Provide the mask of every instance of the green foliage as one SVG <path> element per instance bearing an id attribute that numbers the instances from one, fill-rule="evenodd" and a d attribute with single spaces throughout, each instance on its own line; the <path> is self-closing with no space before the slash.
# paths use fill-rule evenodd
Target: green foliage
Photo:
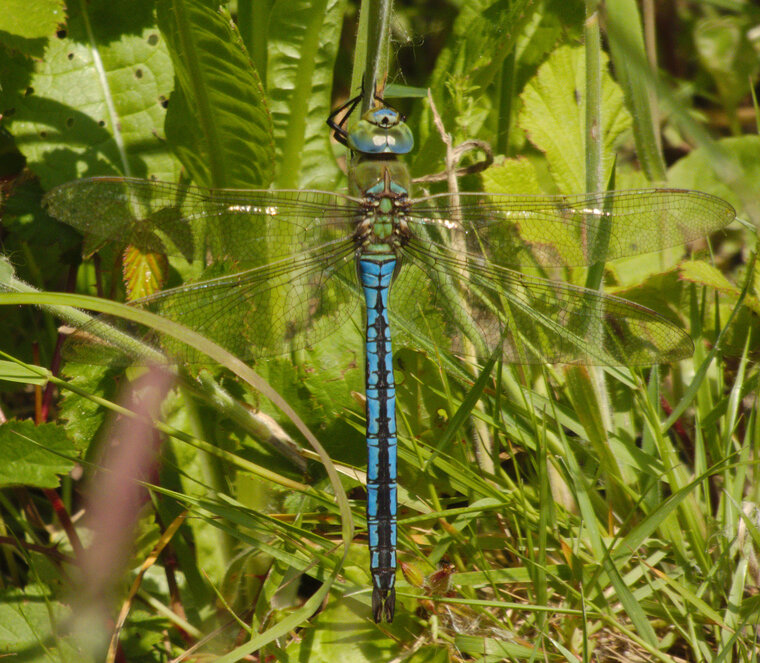
<path id="1" fill-rule="evenodd" d="M 530 141 L 545 157 L 554 182 L 561 193 L 574 193 L 584 190 L 584 155 L 588 149 L 584 132 L 585 98 L 581 92 L 584 84 L 585 59 L 582 47 L 563 46 L 555 50 L 538 70 L 535 77 L 527 84 L 521 96 L 523 104 L 518 121 Z M 614 149 L 619 142 L 622 134 L 630 129 L 631 123 L 630 115 L 623 104 L 623 95 L 609 75 L 605 74 L 602 80 L 602 115 L 604 122 L 601 131 L 603 143 L 605 181 L 608 177 L 613 164 Z"/>
<path id="2" fill-rule="evenodd" d="M 66 474 L 73 468 L 76 451 L 72 443 L 68 440 L 64 429 L 54 424 L 43 424 L 36 427 L 32 421 L 10 421 L 0 427 L 0 447 L 3 451 L 3 462 L 0 468 L 0 486 L 19 486 L 23 485 L 40 488 L 55 488 L 60 485 L 59 476 Z"/>
<path id="3" fill-rule="evenodd" d="M 320 1 L 278 2 L 273 5 L 269 18 L 269 54 L 267 62 L 267 88 L 274 129 L 278 169 L 276 183 L 279 188 L 317 188 L 329 191 L 340 182 L 342 175 L 334 160 L 324 158 L 329 152 L 329 134 L 325 130 L 325 119 L 331 111 L 332 67 L 336 57 L 346 2 L 341 0 Z"/>
<path id="4" fill-rule="evenodd" d="M 238 188 L 266 187 L 272 180 L 273 151 L 271 122 L 258 75 L 253 67 L 230 19 L 210 4 L 202 1 L 174 2 L 170 0 L 160 0 L 157 4 L 157 24 L 166 38 L 176 77 L 176 82 L 166 119 L 167 138 L 193 180 L 207 186 Z"/>
<path id="5" fill-rule="evenodd" d="M 39 586 L 27 585 L 23 590 L 15 588 L 4 591 L 0 596 L 0 651 L 3 655 L 19 657 L 35 663 L 57 663 L 61 661 L 79 661 L 89 663 L 96 660 L 90 656 L 85 643 L 71 636 L 61 637 L 59 629 L 61 624 L 71 617 L 71 610 L 61 602 L 53 600 L 48 590 Z"/>
<path id="6" fill-rule="evenodd" d="M 0 21 L 0 28 L 3 32 L 29 39 L 40 37 L 45 37 L 52 33 L 63 17 L 63 4 L 58 0 L 50 0 L 31 3 L 23 3 L 18 0 L 10 0 L 5 6 L 3 15 Z"/>
<path id="7" fill-rule="evenodd" d="M 393 625 L 370 622 L 366 547 L 364 534 L 364 442 L 362 322 L 358 314 L 319 345 L 255 367 L 265 380 L 208 340 L 115 303 L 48 292 L 68 288 L 108 294 L 123 290 L 119 248 L 101 252 L 100 263 L 80 265 L 75 233 L 47 217 L 39 203 L 44 190 L 81 176 L 122 175 L 231 187 L 343 187 L 344 177 L 324 122 L 331 108 L 354 93 L 348 88 L 357 10 L 347 0 L 238 2 L 228 10 L 206 0 L 68 3 L 8 3 L 0 17 L 1 169 L 18 179 L 3 187 L 0 343 L 0 447 L 0 652 L 40 661 L 103 660 L 113 625 L 141 566 L 147 568 L 118 640 L 124 660 L 152 662 L 183 656 L 232 662 L 254 653 L 262 660 L 437 661 L 567 660 L 756 661 L 760 539 L 757 461 L 760 427 L 757 404 L 760 276 L 748 266 L 755 234 L 736 224 L 707 244 L 713 260 L 683 259 L 684 248 L 617 261 L 605 267 L 605 287 L 686 327 L 695 341 L 695 356 L 667 368 L 605 368 L 605 378 L 552 366 L 465 365 L 433 346 L 395 351 L 399 425 L 399 605 Z M 670 80 L 657 89 L 643 67 L 647 48 L 634 2 L 610 0 L 602 27 L 611 56 L 601 54 L 601 126 L 588 138 L 582 4 L 555 0 L 491 0 L 447 4 L 418 0 L 395 9 L 390 81 L 429 88 L 454 143 L 475 137 L 495 145 L 496 163 L 482 173 L 460 178 L 462 190 L 532 194 L 584 191 L 588 141 L 601 141 L 605 180 L 620 188 L 659 185 L 667 161 L 667 184 L 722 196 L 756 227 L 759 149 L 747 80 L 757 84 L 758 66 L 751 28 L 760 18 L 752 3 L 666 3 L 659 46 Z M 160 462 L 141 480 L 149 491 L 121 575 L 109 576 L 102 621 L 72 628 L 71 598 L 89 571 L 80 558 L 102 525 L 80 518 L 113 418 L 130 416 L 118 394 L 143 372 L 67 363 L 58 379 L 57 320 L 79 325 L 87 319 L 73 304 L 152 323 L 214 359 L 220 367 L 190 368 L 162 404 Z M 426 98 L 400 99 L 419 145 L 410 160 L 417 175 L 443 171 L 445 150 Z M 168 283 L 179 284 L 191 270 L 172 257 Z M 146 258 L 130 274 L 141 284 L 154 268 Z M 583 283 L 584 273 L 566 270 L 565 279 Z M 210 636 L 199 654 L 186 651 Z"/>
<path id="8" fill-rule="evenodd" d="M 171 93 L 173 75 L 165 42 L 155 25 L 152 0 L 125 3 L 99 0 L 86 4 L 70 4 L 66 29 L 48 32 L 44 59 L 34 60 L 12 55 L 9 67 L 0 68 L 4 112 L 14 109 L 4 126 L 16 139 L 16 144 L 45 188 L 80 177 L 123 173 L 138 177 L 154 176 L 163 179 L 176 179 L 178 172 L 177 163 L 162 143 L 165 110 L 162 105 Z"/>

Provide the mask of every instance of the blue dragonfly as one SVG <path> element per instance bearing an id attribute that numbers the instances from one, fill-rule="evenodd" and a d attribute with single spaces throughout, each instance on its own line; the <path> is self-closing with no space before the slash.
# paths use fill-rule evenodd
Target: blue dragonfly
<path id="1" fill-rule="evenodd" d="M 315 190 L 216 190 L 129 178 L 107 177 L 74 181 L 50 190 L 45 199 L 50 214 L 97 239 L 133 245 L 144 251 L 211 263 L 204 279 L 130 302 L 201 332 L 243 359 L 260 359 L 311 346 L 333 334 L 352 317 L 363 299 L 365 311 L 367 486 L 367 525 L 372 583 L 372 613 L 376 622 L 393 620 L 395 607 L 397 480 L 397 434 L 391 329 L 396 342 L 463 356 L 501 355 L 506 362 L 638 366 L 677 361 L 692 354 L 693 342 L 683 330 L 650 309 L 617 297 L 524 272 L 549 267 L 587 265 L 691 242 L 727 225 L 734 217 L 734 208 L 719 198 L 696 191 L 664 189 L 539 196 L 475 193 L 441 194 L 412 198 L 410 173 L 402 158 L 414 148 L 413 134 L 401 115 L 379 98 L 349 129 L 347 121 L 361 100 L 357 96 L 328 118 L 335 138 L 350 150 L 349 195 Z M 87 340 L 98 333 L 98 319 L 71 339 L 68 355 L 83 362 L 105 363 L 108 347 Z M 198 352 L 146 331 L 142 342 L 152 343 L 184 363 L 204 362 Z"/>

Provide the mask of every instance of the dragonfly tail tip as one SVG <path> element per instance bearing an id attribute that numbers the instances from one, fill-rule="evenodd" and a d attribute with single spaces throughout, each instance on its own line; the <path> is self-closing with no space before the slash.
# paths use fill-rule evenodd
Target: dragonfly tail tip
<path id="1" fill-rule="evenodd" d="M 376 623 L 385 622 L 390 623 L 393 621 L 395 610 L 395 588 L 385 589 L 378 589 L 376 586 L 373 590 L 372 603 L 373 618 Z"/>

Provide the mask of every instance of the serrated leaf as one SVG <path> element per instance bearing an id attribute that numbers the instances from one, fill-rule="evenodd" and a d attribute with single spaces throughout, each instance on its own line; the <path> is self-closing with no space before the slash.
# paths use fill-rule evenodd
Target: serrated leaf
<path id="1" fill-rule="evenodd" d="M 59 475 L 67 473 L 73 468 L 75 462 L 63 456 L 73 456 L 77 452 L 62 427 L 52 424 L 42 424 L 36 427 L 33 422 L 12 420 L 0 425 L 0 486 L 21 485 L 43 488 L 55 488 L 59 486 Z"/>
<path id="2" fill-rule="evenodd" d="M 340 38 L 346 4 L 345 0 L 279 0 L 271 10 L 269 26 L 269 51 L 267 71 L 267 83 L 271 109 L 275 142 L 278 158 L 277 186 L 281 188 L 317 188 L 332 190 L 344 176 L 331 156 L 329 136 L 325 123 L 331 108 L 332 74 Z"/>
<path id="3" fill-rule="evenodd" d="M 710 288 L 729 295 L 735 298 L 739 297 L 742 290 L 726 278 L 715 266 L 703 261 L 690 260 L 682 263 L 680 267 L 680 274 L 681 278 L 696 284 Z M 754 296 L 748 294 L 745 299 L 744 304 L 758 314 L 760 314 L 760 301 Z"/>
<path id="4" fill-rule="evenodd" d="M 65 422 L 66 432 L 78 450 L 83 451 L 89 448 L 105 419 L 104 408 L 86 397 L 64 389 L 59 405 L 59 418 Z M 105 367 L 73 363 L 64 364 L 63 373 L 70 383 L 78 389 L 102 398 L 110 399 L 114 397 L 118 385 L 111 370 Z"/>
<path id="5" fill-rule="evenodd" d="M 129 301 L 150 295 L 162 289 L 166 283 L 168 276 L 169 263 L 165 255 L 157 253 L 144 252 L 133 246 L 128 246 L 123 253 L 123 275 L 127 292 L 127 297 Z"/>
<path id="6" fill-rule="evenodd" d="M 168 139 L 197 184 L 214 187 L 241 188 L 266 188 L 272 181 L 274 156 L 271 123 L 260 81 L 230 19 L 202 0 L 160 0 L 157 5 L 159 25 L 168 43 L 177 78 L 176 90 L 170 101 L 166 125 Z"/>
<path id="7" fill-rule="evenodd" d="M 564 193 L 577 193 L 585 190 L 585 55 L 583 47 L 562 46 L 554 51 L 549 58 L 538 70 L 537 74 L 527 85 L 521 97 L 524 104 L 518 121 L 532 143 L 546 155 L 549 167 L 559 190 Z M 631 127 L 631 118 L 623 103 L 623 95 L 606 70 L 607 59 L 603 57 L 602 96 L 602 126 L 604 179 L 608 180 L 613 161 L 613 151 L 619 137 Z"/>
<path id="8" fill-rule="evenodd" d="M 32 39 L 50 36 L 56 31 L 58 24 L 63 22 L 64 16 L 64 5 L 62 0 L 3 0 L 2 12 L 0 12 L 0 31 L 26 39 Z"/>
<path id="9" fill-rule="evenodd" d="M 4 108 L 13 107 L 16 111 L 5 119 L 29 165 L 39 176 L 45 188 L 84 176 L 123 174 L 145 177 L 151 175 L 164 179 L 175 179 L 178 171 L 176 162 L 161 141 L 164 111 L 162 104 L 172 87 L 172 69 L 163 41 L 154 25 L 152 1 L 146 0 L 124 3 L 97 0 L 89 3 L 69 3 L 70 17 L 66 28 L 50 39 L 43 58 L 28 65 L 13 66 L 3 80 Z"/>

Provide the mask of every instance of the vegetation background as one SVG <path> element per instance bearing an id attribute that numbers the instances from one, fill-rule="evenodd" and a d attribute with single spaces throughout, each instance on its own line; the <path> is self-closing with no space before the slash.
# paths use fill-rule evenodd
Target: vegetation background
<path id="1" fill-rule="evenodd" d="M 156 287 L 157 272 L 174 284 L 187 277 L 159 259 L 109 247 L 82 263 L 82 238 L 44 213 L 40 196 L 55 185 L 90 175 L 127 175 L 226 187 L 309 187 L 344 190 L 343 148 L 330 142 L 324 123 L 329 111 L 354 93 L 359 7 L 345 0 L 239 1 L 231 6 L 196 0 L 5 1 L 0 23 L 0 174 L 3 178 L 0 351 L 0 651 L 25 661 L 334 660 L 756 661 L 758 657 L 760 513 L 758 490 L 757 344 L 760 282 L 750 267 L 760 215 L 760 119 L 754 94 L 760 72 L 760 7 L 740 0 L 608 1 L 604 4 L 542 0 L 413 1 L 397 3 L 391 21 L 390 78 L 419 145 L 409 160 L 415 177 L 444 170 L 445 148 L 422 93 L 428 87 L 455 145 L 473 137 L 491 144 L 497 160 L 489 169 L 460 180 L 461 189 L 524 193 L 582 192 L 591 182 L 623 188 L 662 185 L 699 189 L 730 200 L 743 220 L 699 248 L 701 259 L 681 248 L 606 265 L 604 288 L 655 309 L 688 329 L 697 346 L 692 360 L 646 370 L 495 366 L 482 374 L 450 359 L 399 349 L 396 362 L 401 427 L 399 607 L 392 626 L 370 622 L 366 545 L 361 535 L 363 519 L 363 366 L 359 331 L 255 368 L 282 400 L 230 359 L 170 386 L 154 374 L 61 363 L 59 320 L 80 321 L 70 304 L 123 313 L 72 293 L 138 296 Z M 304 444 L 297 414 L 326 448 L 321 462 Z M 601 131 L 587 141 L 586 117 L 600 117 Z M 124 407 L 162 420 L 143 427 Z M 583 284 L 587 275 L 568 269 L 565 278 Z M 646 74 L 656 61 L 659 79 Z"/>

